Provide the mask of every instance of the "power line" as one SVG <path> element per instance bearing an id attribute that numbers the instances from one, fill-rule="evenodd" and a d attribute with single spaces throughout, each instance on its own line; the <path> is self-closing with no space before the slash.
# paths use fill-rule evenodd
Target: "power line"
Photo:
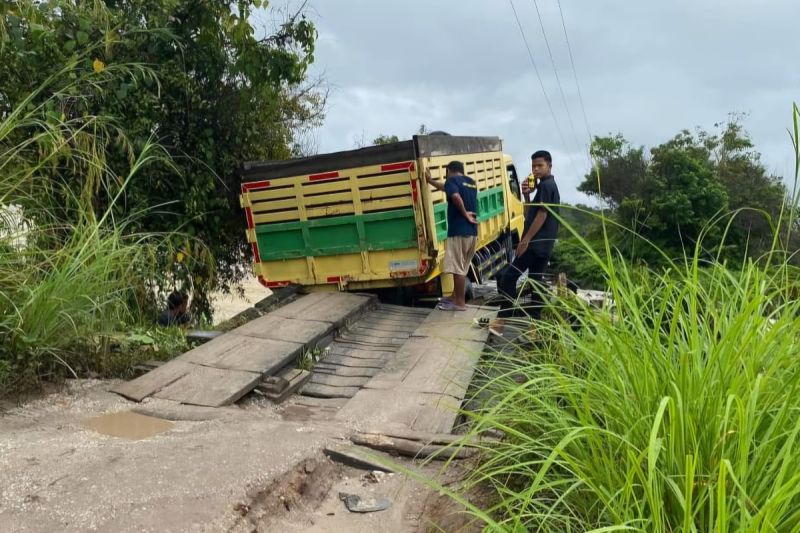
<path id="1" fill-rule="evenodd" d="M 567 114 L 568 120 L 578 152 L 581 152 L 581 144 L 578 137 L 571 114 L 564 89 L 562 85 L 552 50 L 546 32 L 545 27 L 539 6 L 537 0 L 532 0 L 536 11 L 538 20 L 546 46 L 557 84 L 562 100 L 564 106 Z"/>
<path id="2" fill-rule="evenodd" d="M 586 111 L 575 64 L 572 49 L 565 22 L 565 19 L 562 7 L 561 0 L 557 0 L 557 4 L 559 9 L 562 25 L 567 46 L 572 70 L 576 86 L 585 126 L 591 143 L 593 141 L 593 137 L 589 123 L 588 117 Z"/>
<path id="3" fill-rule="evenodd" d="M 562 131 L 553 108 L 551 101 L 548 95 L 542 78 L 532 52 L 526 37 L 516 9 L 514 5 L 513 0 L 509 0 L 515 19 L 528 54 L 530 61 L 540 85 L 543 95 L 545 99 L 556 128 L 561 139 L 563 146 L 567 149 L 568 144 Z"/>

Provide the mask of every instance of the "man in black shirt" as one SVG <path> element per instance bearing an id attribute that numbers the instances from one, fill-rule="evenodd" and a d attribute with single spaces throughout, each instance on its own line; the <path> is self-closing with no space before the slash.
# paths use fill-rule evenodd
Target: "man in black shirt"
<path id="1" fill-rule="evenodd" d="M 550 258 L 557 235 L 559 222 L 553 214 L 558 214 L 558 207 L 560 196 L 552 171 L 552 155 L 543 149 L 532 154 L 532 172 L 536 180 L 535 196 L 531 204 L 527 209 L 523 234 L 517 247 L 514 261 L 502 271 L 498 277 L 498 290 L 502 298 L 501 309 L 489 328 L 496 334 L 502 334 L 506 318 L 512 316 L 517 298 L 517 282 L 524 272 L 528 271 L 528 279 L 534 283 L 531 312 L 531 318 L 539 320 L 544 303 L 543 296 L 545 289 L 542 282 L 542 277 Z"/>

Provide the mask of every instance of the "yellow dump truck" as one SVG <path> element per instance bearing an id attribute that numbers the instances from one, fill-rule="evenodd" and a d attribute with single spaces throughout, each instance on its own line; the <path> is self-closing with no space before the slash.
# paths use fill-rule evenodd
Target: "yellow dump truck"
<path id="1" fill-rule="evenodd" d="M 444 180 L 446 165 L 453 160 L 463 161 L 467 175 L 477 182 L 479 231 L 478 249 L 470 274 L 472 281 L 481 282 L 492 277 L 506 264 L 523 229 L 524 218 L 519 179 L 510 157 L 503 153 L 501 140 L 495 137 L 464 137 L 445 135 L 424 135 L 403 142 L 283 161 L 249 162 L 242 166 L 241 204 L 246 213 L 248 238 L 254 255 L 255 273 L 262 284 L 270 288 L 298 284 L 310 290 L 348 290 L 397 289 L 407 298 L 433 297 L 452 292 L 452 278 L 441 275 L 447 235 L 446 200 L 445 195 L 426 184 L 423 171 L 429 169 L 433 178 Z"/>

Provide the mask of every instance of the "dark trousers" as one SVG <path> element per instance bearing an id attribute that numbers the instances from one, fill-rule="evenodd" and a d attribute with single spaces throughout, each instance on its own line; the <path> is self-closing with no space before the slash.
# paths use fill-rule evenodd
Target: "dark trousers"
<path id="1" fill-rule="evenodd" d="M 549 254 L 543 254 L 529 248 L 525 253 L 518 257 L 499 274 L 497 281 L 498 290 L 502 301 L 500 310 L 497 318 L 506 318 L 514 316 L 522 306 L 518 303 L 517 282 L 524 272 L 528 270 L 528 280 L 533 283 L 532 302 L 530 306 L 526 305 L 524 311 L 532 318 L 536 320 L 540 319 L 542 309 L 544 305 L 544 293 L 546 289 L 543 283 L 543 274 L 549 260 Z"/>

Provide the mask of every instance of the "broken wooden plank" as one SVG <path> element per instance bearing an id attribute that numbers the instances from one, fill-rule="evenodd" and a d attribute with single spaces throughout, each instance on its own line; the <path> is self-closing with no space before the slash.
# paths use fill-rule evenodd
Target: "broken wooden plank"
<path id="1" fill-rule="evenodd" d="M 185 362 L 177 360 L 173 360 L 131 381 L 119 384 L 109 390 L 127 398 L 138 402 L 178 380 L 190 372 L 196 366 Z"/>
<path id="2" fill-rule="evenodd" d="M 325 385 L 333 387 L 342 387 L 346 388 L 351 387 L 361 388 L 370 378 L 361 376 L 347 376 L 328 373 L 314 372 L 313 371 L 310 382 L 319 385 Z"/>
<path id="3" fill-rule="evenodd" d="M 414 458 L 443 460 L 468 458 L 478 453 L 475 448 L 449 444 L 442 445 L 434 444 L 425 444 L 419 441 L 381 435 L 361 433 L 356 433 L 350 436 L 352 443 L 396 455 L 400 455 Z"/>
<path id="4" fill-rule="evenodd" d="M 325 455 L 335 462 L 351 467 L 363 470 L 384 472 L 391 473 L 395 471 L 385 465 L 391 462 L 391 458 L 367 449 L 353 445 L 338 445 L 335 444 L 325 447 L 323 451 Z M 384 458 L 380 462 L 376 456 Z"/>
<path id="5" fill-rule="evenodd" d="M 217 407 L 233 403 L 252 390 L 262 378 L 261 373 L 235 370 L 225 370 L 199 365 L 192 365 L 191 371 L 170 385 L 162 389 L 153 396 L 158 398 L 176 401 L 187 404 L 213 407 Z"/>
<path id="6" fill-rule="evenodd" d="M 256 389 L 261 395 L 275 403 L 280 403 L 296 392 L 310 380 L 312 373 L 307 371 L 296 369 L 290 369 L 279 373 L 278 377 L 288 382 L 288 386 L 284 389 L 278 392 L 269 391 L 257 386 Z"/>
<path id="7" fill-rule="evenodd" d="M 315 365 L 313 369 L 314 373 L 326 373 L 344 376 L 362 377 L 371 378 L 381 371 L 379 368 L 356 368 L 333 364 L 327 364 L 323 361 Z"/>
<path id="8" fill-rule="evenodd" d="M 500 439 L 481 436 L 477 437 L 469 435 L 460 435 L 448 433 L 431 433 L 411 430 L 403 426 L 397 425 L 387 425 L 380 427 L 375 427 L 359 432 L 363 434 L 382 435 L 416 441 L 427 444 L 449 445 L 456 444 L 471 447 L 480 447 L 501 442 Z"/>
<path id="9" fill-rule="evenodd" d="M 325 398 L 351 398 L 361 389 L 358 387 L 336 387 L 309 382 L 301 389 L 301 393 L 306 396 Z"/>

